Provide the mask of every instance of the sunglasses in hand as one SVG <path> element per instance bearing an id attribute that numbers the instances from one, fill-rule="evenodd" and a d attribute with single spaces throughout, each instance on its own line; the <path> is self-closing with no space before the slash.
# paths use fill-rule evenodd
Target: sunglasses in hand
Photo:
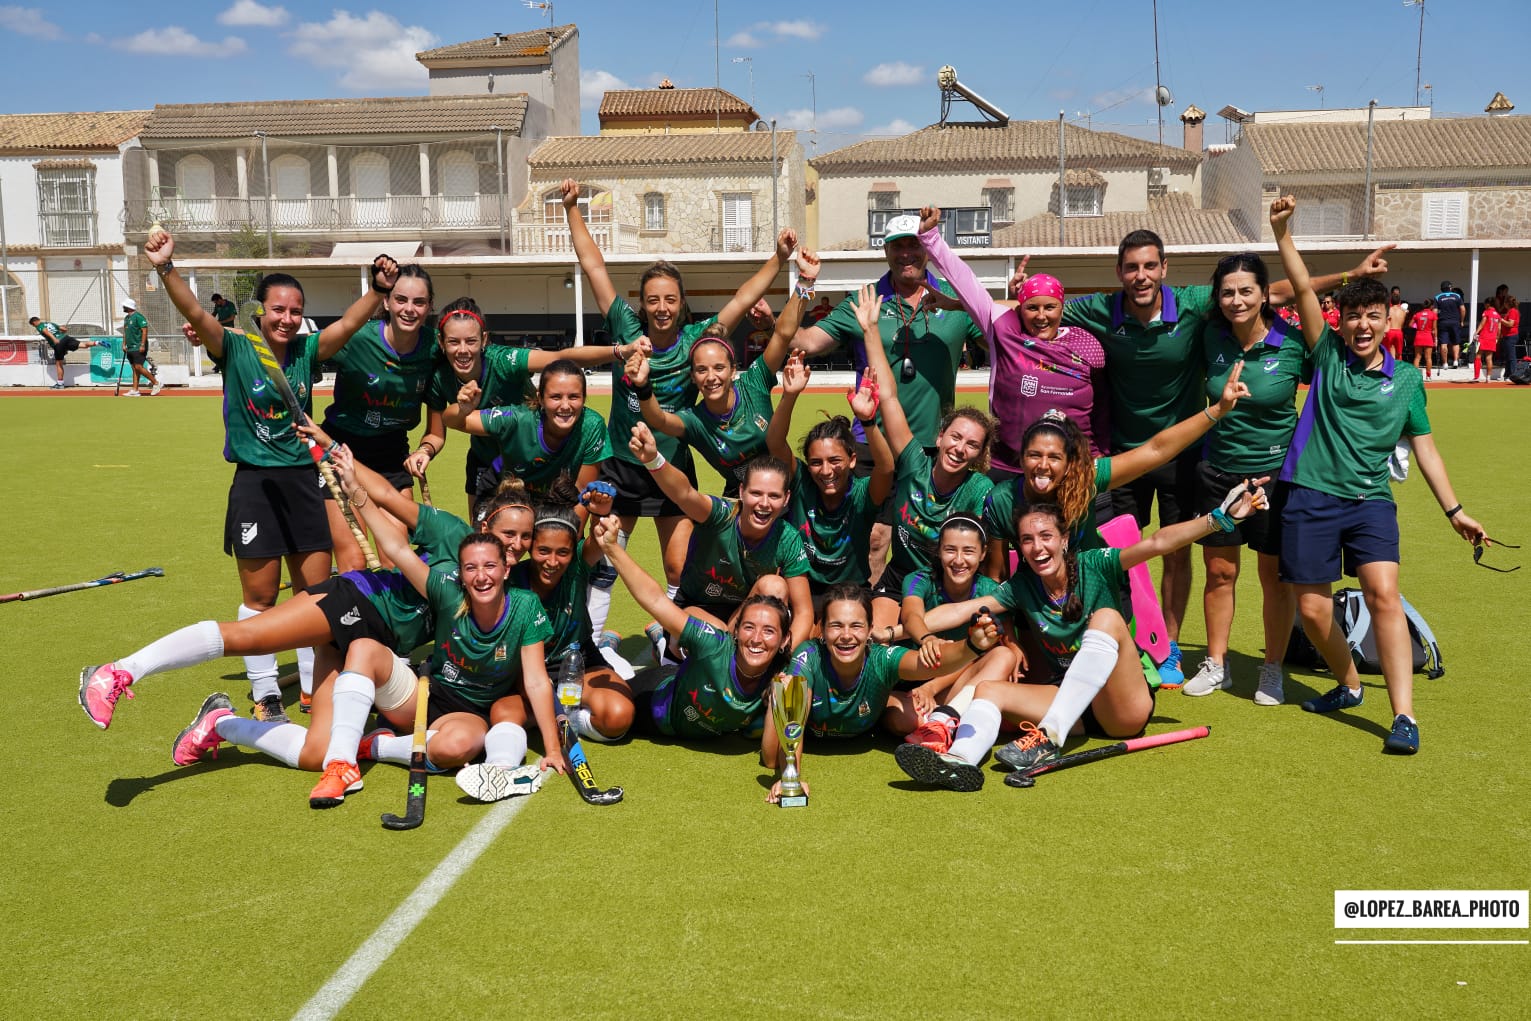
<path id="1" fill-rule="evenodd" d="M 1508 568 L 1497 567 L 1490 564 L 1482 563 L 1482 559 L 1486 546 L 1499 546 L 1509 549 L 1521 549 L 1519 545 L 1505 543 L 1485 535 L 1483 544 L 1474 544 L 1473 555 L 1473 562 L 1477 565 L 1499 573 L 1511 573 L 1520 569 L 1521 564 Z"/>

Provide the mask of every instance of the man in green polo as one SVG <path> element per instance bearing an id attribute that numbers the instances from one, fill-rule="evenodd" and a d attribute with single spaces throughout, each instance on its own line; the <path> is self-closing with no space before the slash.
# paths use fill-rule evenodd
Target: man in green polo
<path id="1" fill-rule="evenodd" d="M 140 375 L 152 386 L 149 396 L 158 395 L 163 387 L 152 370 L 146 364 L 148 353 L 147 320 L 137 309 L 134 299 L 125 298 L 121 306 L 124 313 L 123 332 L 123 353 L 133 372 L 131 387 L 123 396 L 144 396 L 139 386 Z"/>

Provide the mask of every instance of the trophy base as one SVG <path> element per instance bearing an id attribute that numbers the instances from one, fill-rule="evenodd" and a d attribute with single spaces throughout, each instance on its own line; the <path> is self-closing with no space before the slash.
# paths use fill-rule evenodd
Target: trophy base
<path id="1" fill-rule="evenodd" d="M 785 795 L 781 796 L 778 801 L 779 807 L 784 808 L 797 808 L 806 807 L 808 803 L 808 796 L 805 794 L 798 794 L 789 796 Z"/>

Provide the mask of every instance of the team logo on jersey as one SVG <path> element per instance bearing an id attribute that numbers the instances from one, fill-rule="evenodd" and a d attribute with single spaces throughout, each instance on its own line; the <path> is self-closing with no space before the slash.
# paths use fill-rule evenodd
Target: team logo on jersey
<path id="1" fill-rule="evenodd" d="M 1215 360 L 1214 364 L 1221 365 L 1226 364 L 1226 360 L 1224 355 L 1220 352 Z"/>
<path id="2" fill-rule="evenodd" d="M 350 627 L 355 625 L 362 619 L 358 608 L 354 607 L 345 612 L 340 618 L 340 623 L 345 626 Z"/>
<path id="3" fill-rule="evenodd" d="M 456 665 L 448 659 L 442 663 L 442 673 L 443 679 L 450 682 L 455 681 L 459 678 L 459 671 Z"/>
<path id="4" fill-rule="evenodd" d="M 1394 384 L 1391 380 L 1381 383 L 1380 390 L 1381 395 L 1386 396 L 1391 395 L 1394 389 Z"/>
<path id="5" fill-rule="evenodd" d="M 627 407 L 632 413 L 637 414 L 641 412 L 641 403 L 635 393 L 629 391 L 627 398 Z"/>
<path id="6" fill-rule="evenodd" d="M 264 443 L 270 443 L 272 440 L 272 435 L 269 427 L 264 423 L 256 423 L 255 432 L 258 440 Z"/>
<path id="7" fill-rule="evenodd" d="M 376 428 L 380 428 L 382 424 L 382 417 L 381 413 L 375 410 L 369 410 L 364 417 L 364 421 L 369 427 Z"/>
<path id="8" fill-rule="evenodd" d="M 308 383 L 300 381 L 296 387 L 296 395 L 301 402 L 307 399 L 308 393 Z"/>
<path id="9" fill-rule="evenodd" d="M 263 379 L 255 379 L 251 385 L 251 392 L 257 394 L 263 393 L 267 385 L 267 381 Z"/>
<path id="10" fill-rule="evenodd" d="M 863 700 L 857 707 L 857 716 L 864 718 L 870 715 L 871 710 L 867 701 Z"/>
<path id="11" fill-rule="evenodd" d="M 768 423 L 765 417 L 757 414 L 754 417 L 753 421 L 757 429 L 764 430 L 768 428 Z"/>
<path id="12" fill-rule="evenodd" d="M 495 662 L 505 662 L 507 659 L 507 650 L 505 644 L 501 644 L 495 647 L 493 657 Z"/>
<path id="13" fill-rule="evenodd" d="M 380 375 L 369 373 L 367 375 L 367 386 L 372 387 L 377 387 L 381 379 Z"/>
<path id="14" fill-rule="evenodd" d="M 1039 386 L 1039 381 L 1037 377 L 1028 374 L 1023 376 L 1021 384 L 1021 393 L 1027 397 L 1032 397 L 1037 394 Z"/>
<path id="15" fill-rule="evenodd" d="M 1279 360 L 1275 358 L 1268 358 L 1263 361 L 1262 366 L 1263 370 L 1268 374 L 1274 374 L 1277 370 L 1279 366 Z"/>
<path id="16" fill-rule="evenodd" d="M 248 545 L 254 541 L 258 534 L 258 523 L 248 522 L 241 524 L 241 545 Z"/>
<path id="17" fill-rule="evenodd" d="M 715 582 L 709 582 L 705 587 L 705 592 L 708 597 L 715 599 L 721 597 L 723 593 L 723 587 Z"/>

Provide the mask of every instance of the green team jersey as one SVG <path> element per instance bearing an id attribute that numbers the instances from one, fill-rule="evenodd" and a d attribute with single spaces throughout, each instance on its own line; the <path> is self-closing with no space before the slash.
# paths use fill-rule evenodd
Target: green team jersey
<path id="1" fill-rule="evenodd" d="M 1019 544 L 1015 518 L 1027 504 L 1024 494 L 1024 478 L 1019 477 L 995 485 L 987 497 L 983 513 L 983 523 L 989 539 L 1001 539 L 1013 546 Z M 1110 489 L 1112 470 L 1110 457 L 1099 457 L 1094 460 L 1094 478 L 1090 504 L 1084 516 L 1070 528 L 1070 541 L 1074 549 L 1100 548 L 1106 545 L 1098 531 L 1093 502 L 1095 496 Z"/>
<path id="2" fill-rule="evenodd" d="M 418 516 L 416 525 L 409 532 L 409 542 L 426 553 L 433 568 L 439 567 L 455 577 L 459 546 L 464 538 L 474 533 L 474 529 L 468 522 L 446 511 L 422 504 L 417 507 Z"/>
<path id="3" fill-rule="evenodd" d="M 66 331 L 57 324 L 50 321 L 40 321 L 35 328 L 39 335 L 47 339 L 49 332 L 56 340 L 61 340 L 67 335 Z"/>
<path id="4" fill-rule="evenodd" d="M 875 285 L 882 305 L 878 329 L 898 386 L 898 396 L 916 443 L 922 447 L 934 447 L 940 417 L 955 404 L 955 382 L 963 351 L 968 342 L 984 343 L 984 333 L 965 312 L 921 309 L 910 305 L 893 290 L 889 274 L 884 274 Z M 848 296 L 822 319 L 812 324 L 851 350 L 853 365 L 859 371 L 867 366 L 863 332 L 856 315 L 855 293 Z M 957 292 L 948 283 L 927 272 L 926 288 L 955 297 Z M 916 377 L 906 383 L 901 377 L 900 363 L 906 356 L 915 363 Z M 852 425 L 858 439 L 863 434 L 859 422 Z"/>
<path id="5" fill-rule="evenodd" d="M 224 390 L 222 408 L 226 437 L 224 451 L 225 461 L 257 467 L 294 467 L 314 464 L 305 444 L 297 434 L 289 411 L 258 357 L 251 336 L 232 330 L 223 331 L 223 352 L 212 360 L 223 377 Z M 317 362 L 318 334 L 296 337 L 286 345 L 283 373 L 305 414 L 312 414 L 311 382 Z"/>
<path id="6" fill-rule="evenodd" d="M 238 314 L 238 309 L 235 303 L 225 298 L 223 301 L 214 305 L 212 309 L 212 313 L 219 323 L 226 328 L 233 328 Z"/>
<path id="7" fill-rule="evenodd" d="M 778 518 L 760 541 L 751 544 L 740 534 L 738 522 L 739 506 L 733 501 L 709 496 L 713 508 L 705 520 L 694 524 L 685 564 L 680 580 L 679 593 L 691 605 L 706 603 L 739 603 L 744 600 L 757 579 L 763 575 L 778 574 L 785 578 L 804 576 L 808 574 L 808 560 L 801 537 L 784 519 Z"/>
<path id="8" fill-rule="evenodd" d="M 877 723 L 887 706 L 888 695 L 899 683 L 899 665 L 911 649 L 868 643 L 862 667 L 850 689 L 843 687 L 821 639 L 813 639 L 798 645 L 787 668 L 787 673 L 807 678 L 812 693 L 807 727 L 816 737 L 854 737 L 865 733 Z"/>
<path id="9" fill-rule="evenodd" d="M 926 611 L 947 603 L 966 601 L 970 599 L 991 597 L 1003 586 L 986 575 L 977 574 L 968 592 L 957 599 L 948 598 L 945 587 L 939 580 L 939 567 L 914 572 L 905 579 L 903 597 L 915 596 L 921 600 Z M 936 633 L 939 638 L 951 641 L 966 640 L 968 629 L 966 625 L 959 625 Z"/>
<path id="10" fill-rule="evenodd" d="M 533 499 L 544 498 L 550 486 L 565 472 L 575 481 L 584 466 L 601 462 L 612 456 L 606 423 L 594 409 L 585 406 L 578 427 L 555 449 L 549 448 L 541 413 L 523 406 L 492 407 L 481 412 L 480 420 L 495 445 L 495 454 L 490 463 L 497 472 L 513 475 L 524 481 Z"/>
<path id="11" fill-rule="evenodd" d="M 851 476 L 849 490 L 837 509 L 830 510 L 824 504 L 822 495 L 810 476 L 807 464 L 799 459 L 784 517 L 800 532 L 809 564 L 808 577 L 815 588 L 844 583 L 866 585 L 870 575 L 869 558 L 870 534 L 880 508 L 870 500 L 870 478 Z"/>
<path id="12" fill-rule="evenodd" d="M 1312 351 L 1313 379 L 1280 475 L 1281 479 L 1344 499 L 1378 499 L 1393 502 L 1387 461 L 1399 438 L 1431 433 L 1422 375 L 1415 366 L 1395 359 L 1385 348 L 1382 363 L 1375 369 L 1366 370 L 1344 345 L 1339 335 L 1328 326 Z"/>
<path id="13" fill-rule="evenodd" d="M 388 324 L 380 320 L 372 320 L 365 324 L 331 360 L 338 366 L 333 400 L 326 413 L 325 424 L 353 436 L 376 436 L 413 429 L 420 423 L 422 402 L 428 385 L 437 367 L 437 349 L 434 330 L 422 327 L 416 346 L 406 354 L 397 353 L 388 340 Z"/>
<path id="14" fill-rule="evenodd" d="M 506 604 L 499 620 L 487 631 L 480 629 L 469 611 L 458 615 L 464 599 L 463 589 L 456 581 L 435 570 L 428 576 L 428 600 L 437 622 L 435 633 L 436 646 L 429 662 L 430 678 L 466 702 L 485 710 L 500 698 L 512 693 L 522 680 L 520 649 L 546 641 L 551 635 L 548 618 L 538 598 L 530 592 L 506 588 Z"/>
<path id="15" fill-rule="evenodd" d="M 545 641 L 545 660 L 556 677 L 556 665 L 570 648 L 578 644 L 586 656 L 598 655 L 591 642 L 591 627 L 587 603 L 590 569 L 583 556 L 586 540 L 576 543 L 573 558 L 557 585 L 540 600 L 549 622 L 551 637 Z M 524 560 L 512 566 L 506 586 L 532 592 L 531 576 L 537 569 L 530 560 Z"/>
<path id="16" fill-rule="evenodd" d="M 1055 605 L 1044 589 L 1040 577 L 1024 566 L 994 595 L 1002 606 L 1014 611 L 1016 627 L 1028 626 L 1036 636 L 1056 679 L 1061 679 L 1078 650 L 1092 613 L 1106 607 L 1119 610 L 1131 633 L 1133 622 L 1127 575 L 1120 562 L 1120 551 L 1113 548 L 1085 550 L 1077 554 L 1079 593 L 1084 610 L 1078 621 L 1063 620 L 1061 606 Z M 1158 687 L 1158 674 L 1150 662 L 1144 674 L 1150 686 Z M 1135 647 L 1129 651 L 1143 657 Z"/>
<path id="17" fill-rule="evenodd" d="M 396 569 L 373 570 L 348 572 L 343 576 L 350 580 L 389 626 L 395 637 L 394 651 L 404 654 L 432 640 L 435 630 L 435 619 L 429 604 Z M 455 560 L 449 563 L 455 567 Z"/>
<path id="18" fill-rule="evenodd" d="M 530 389 L 529 349 L 491 345 L 484 350 L 478 380 L 481 390 L 478 408 L 523 405 Z M 444 362 L 437 366 L 426 392 L 425 403 L 429 408 L 440 411 L 455 403 L 462 385 L 450 364 Z M 471 436 L 469 443 L 470 460 L 487 466 L 497 454 L 496 444 L 488 437 Z"/>
<path id="19" fill-rule="evenodd" d="M 993 482 L 984 475 L 972 471 L 949 493 L 936 492 L 933 481 L 932 460 L 916 442 L 910 442 L 896 458 L 893 495 L 895 520 L 890 567 L 903 575 L 933 565 L 939 529 L 946 518 L 958 512 L 976 517 L 982 513 Z"/>
<path id="20" fill-rule="evenodd" d="M 1203 355 L 1206 368 L 1206 391 L 1210 404 L 1218 401 L 1234 363 L 1244 362 L 1240 380 L 1251 390 L 1210 430 L 1204 453 L 1212 468 L 1232 474 L 1262 475 L 1280 470 L 1297 423 L 1295 396 L 1298 384 L 1305 379 L 1309 363 L 1308 350 L 1299 330 L 1277 316 L 1263 339 L 1244 351 L 1225 322 L 1214 315 L 1203 330 Z"/>
<path id="21" fill-rule="evenodd" d="M 775 676 L 775 669 L 769 669 L 750 687 L 741 681 L 736 670 L 735 643 L 732 635 L 696 618 L 689 618 L 678 639 L 686 657 L 673 678 L 663 681 L 652 704 L 665 710 L 654 718 L 657 728 L 666 735 L 683 738 L 709 738 L 751 729 L 762 719 L 769 680 Z"/>
<path id="22" fill-rule="evenodd" d="M 1203 396 L 1203 366 L 1198 345 L 1204 318 L 1216 306 L 1210 286 L 1163 287 L 1161 315 L 1146 326 L 1125 311 L 1123 292 L 1099 293 L 1071 300 L 1064 305 L 1063 323 L 1087 329 L 1098 337 L 1105 352 L 1107 373 L 1113 384 L 1109 387 L 1111 419 L 1110 450 L 1115 452 L 1140 446 L 1164 429 L 1198 412 L 1205 404 Z"/>
<path id="23" fill-rule="evenodd" d="M 146 339 L 148 325 L 146 317 L 140 312 L 133 311 L 125 319 L 123 323 L 123 353 L 136 353 L 146 348 Z"/>
<path id="24" fill-rule="evenodd" d="M 757 358 L 745 372 L 737 376 L 733 385 L 734 403 L 732 410 L 726 417 L 715 416 L 702 402 L 677 413 L 685 428 L 684 438 L 724 479 L 742 483 L 743 469 L 746 463 L 756 456 L 767 452 L 766 431 L 773 413 L 771 394 L 777 377 L 762 358 Z"/>
<path id="25" fill-rule="evenodd" d="M 683 326 L 678 330 L 675 343 L 666 349 L 654 349 L 649 359 L 649 382 L 661 409 L 677 414 L 697 402 L 697 393 L 690 375 L 690 353 L 698 337 L 718 319 L 714 316 Z M 612 393 L 609 421 L 610 445 L 616 458 L 638 465 L 629 448 L 632 427 L 643 420 L 638 398 L 625 381 L 625 369 L 623 363 L 614 363 L 612 373 Z M 630 344 L 647 333 L 642 320 L 625 300 L 616 298 L 606 313 L 606 328 L 615 345 Z M 655 433 L 655 440 L 659 450 L 668 460 L 675 457 L 682 441 L 662 433 Z"/>

